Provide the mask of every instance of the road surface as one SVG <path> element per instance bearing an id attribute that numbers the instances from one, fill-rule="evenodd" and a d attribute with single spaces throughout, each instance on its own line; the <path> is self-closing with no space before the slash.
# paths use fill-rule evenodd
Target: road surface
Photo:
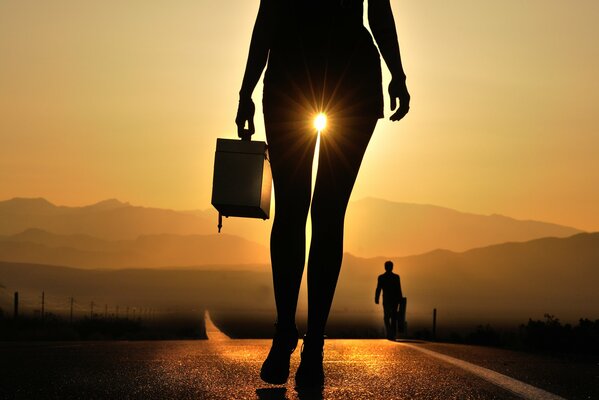
<path id="1" fill-rule="evenodd" d="M 298 394 L 293 388 L 293 378 L 286 386 L 278 387 L 263 383 L 258 376 L 261 363 L 269 350 L 269 340 L 232 340 L 207 325 L 209 340 L 197 341 L 18 343 L 0 343 L 0 399 L 255 399 L 262 400 L 285 399 L 445 399 L 598 398 L 597 365 L 574 365 L 570 368 L 554 365 L 539 358 L 498 350 L 433 344 L 379 340 L 328 340 L 325 351 L 326 388 L 322 394 Z M 292 357 L 292 371 L 296 370 L 299 360 L 299 350 Z M 542 377 L 553 376 L 551 371 L 563 378 L 561 383 L 552 378 L 545 382 Z M 505 382 L 492 380 L 498 376 L 508 378 Z M 528 365 L 520 365 L 519 360 L 527 360 Z"/>

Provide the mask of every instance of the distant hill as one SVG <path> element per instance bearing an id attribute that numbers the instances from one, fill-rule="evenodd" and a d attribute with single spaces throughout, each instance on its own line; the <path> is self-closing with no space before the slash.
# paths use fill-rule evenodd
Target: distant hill
<path id="1" fill-rule="evenodd" d="M 471 328 L 478 324 L 490 323 L 494 326 L 514 326 L 531 318 L 542 319 L 544 313 L 551 313 L 566 321 L 575 321 L 581 317 L 599 320 L 599 233 L 585 234 L 564 238 L 550 238 L 491 246 L 458 253 L 447 251 L 435 251 L 415 256 L 395 258 L 395 271 L 401 275 L 403 290 L 408 299 L 408 321 L 413 330 L 429 326 L 433 308 L 438 308 L 440 329 L 452 329 L 459 326 Z M 253 314 L 267 312 L 274 317 L 272 285 L 268 264 L 256 265 L 242 272 L 235 271 L 244 267 L 231 264 L 189 269 L 172 269 L 85 270 L 70 268 L 0 262 L 0 281 L 6 288 L 5 293 L 20 289 L 29 302 L 37 304 L 40 291 L 45 290 L 48 297 L 62 301 L 72 295 L 80 301 L 100 301 L 111 304 L 127 302 L 155 307 L 191 306 L 199 302 L 223 310 L 232 310 L 250 320 Z M 377 276 L 383 272 L 384 258 L 360 258 L 346 253 L 331 316 L 334 320 L 371 320 L 376 315 L 374 327 L 380 327 L 381 308 L 373 303 Z M 303 296 L 299 304 L 300 317 L 305 316 L 306 304 Z M 271 330 L 272 319 L 267 319 Z"/>
<path id="2" fill-rule="evenodd" d="M 420 255 L 394 258 L 394 272 L 400 273 L 404 294 L 408 299 L 412 320 L 429 321 L 433 308 L 438 308 L 440 317 L 448 322 L 478 321 L 482 322 L 515 321 L 525 322 L 528 317 L 542 318 L 546 312 L 571 321 L 583 317 L 599 320 L 599 233 L 584 233 L 565 238 L 546 238 L 520 243 L 508 243 L 475 249 L 459 253 L 443 250 L 439 250 Z M 336 304 L 356 309 L 373 303 L 376 276 L 384 271 L 383 265 L 385 257 L 366 259 L 346 255 L 339 283 Z M 366 306 L 375 311 L 375 306 Z"/>
<path id="3" fill-rule="evenodd" d="M 350 202 L 345 223 L 345 251 L 364 257 L 389 256 L 403 256 L 422 253 L 438 249 L 445 249 L 455 251 L 464 251 L 472 248 L 513 241 L 517 242 L 546 237 L 566 237 L 583 232 L 579 229 L 545 222 L 517 220 L 509 217 L 498 215 L 481 215 L 461 212 L 440 206 L 394 202 L 372 198 Z M 223 232 L 245 237 L 253 237 L 267 245 L 271 226 L 271 222 L 253 221 L 242 219 L 231 218 L 224 220 Z M 216 211 L 210 209 L 203 211 L 185 211 L 190 214 L 209 221 L 216 221 L 217 215 Z"/>
<path id="4" fill-rule="evenodd" d="M 44 199 L 32 199 L 17 198 L 0 202 L 0 235 L 13 235 L 31 228 L 37 228 L 59 234 L 83 234 L 109 240 L 132 239 L 142 235 L 165 234 L 163 233 L 182 235 L 215 233 L 215 223 L 192 215 L 171 210 L 134 206 L 114 200 L 109 200 L 83 207 L 76 207 L 56 206 Z"/>
<path id="5" fill-rule="evenodd" d="M 0 237 L 0 260 L 5 261 L 61 265 L 85 268 L 161 267 L 170 266 L 194 266 L 208 264 L 247 264 L 268 262 L 269 257 L 268 248 L 235 236 L 225 234 L 201 235 L 143 235 L 134 240 L 108 241 L 85 235 L 58 235 L 37 229 L 31 229 L 16 235 Z"/>
<path id="6" fill-rule="evenodd" d="M 380 199 L 368 198 L 351 203 L 347 213 L 345 244 L 346 250 L 364 257 L 387 256 L 398 256 L 422 253 L 437 249 L 446 249 L 454 251 L 463 251 L 473 248 L 507 242 L 517 242 L 546 237 L 566 237 L 582 232 L 577 229 L 543 222 L 518 220 L 500 215 L 487 216 L 461 212 L 438 206 L 392 202 Z"/>
<path id="7" fill-rule="evenodd" d="M 440 248 L 457 251 L 511 241 L 524 241 L 544 237 L 565 237 L 582 232 L 574 228 L 536 221 L 522 221 L 498 215 L 487 216 L 460 212 L 438 206 L 400 203 L 370 198 L 353 202 L 349 206 L 346 222 L 345 250 L 364 257 L 385 256 L 402 256 L 422 253 Z M 108 200 L 85 207 L 72 207 L 56 206 L 43 199 L 15 199 L 0 202 L 0 235 L 14 235 L 33 228 L 63 235 L 85 235 L 107 240 L 132 240 L 141 235 L 173 234 L 178 235 L 204 235 L 216 233 L 217 213 L 212 209 L 201 211 L 177 211 L 135 206 L 115 200 Z M 272 220 L 265 221 L 241 218 L 224 218 L 223 233 L 242 237 L 268 247 Z M 88 239 L 70 237 L 79 244 Z M 82 248 L 67 243 L 67 247 Z"/>

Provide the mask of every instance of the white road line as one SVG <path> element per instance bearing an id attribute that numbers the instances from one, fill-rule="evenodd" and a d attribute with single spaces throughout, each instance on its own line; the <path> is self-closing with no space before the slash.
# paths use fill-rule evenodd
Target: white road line
<path id="1" fill-rule="evenodd" d="M 221 331 L 212 321 L 210 316 L 209 311 L 205 311 L 204 319 L 205 323 L 206 334 L 209 340 L 230 340 L 230 337 Z"/>
<path id="2" fill-rule="evenodd" d="M 523 398 L 529 400 L 565 400 L 564 398 L 523 382 L 483 367 L 452 357 L 415 345 L 407 343 L 401 343 L 404 345 L 419 351 L 428 355 L 459 367 L 478 376 Z"/>

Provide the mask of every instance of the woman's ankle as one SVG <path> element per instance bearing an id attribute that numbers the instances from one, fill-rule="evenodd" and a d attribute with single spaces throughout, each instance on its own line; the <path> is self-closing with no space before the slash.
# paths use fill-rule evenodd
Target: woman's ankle
<path id="1" fill-rule="evenodd" d="M 322 353 L 324 346 L 325 336 L 323 335 L 314 336 L 309 334 L 305 334 L 303 338 L 303 343 L 302 347 L 303 351 L 309 352 L 313 352 Z"/>
<path id="2" fill-rule="evenodd" d="M 294 320 L 278 320 L 275 322 L 275 326 L 278 332 L 279 331 L 285 331 L 283 332 L 292 331 L 297 331 L 297 328 Z"/>

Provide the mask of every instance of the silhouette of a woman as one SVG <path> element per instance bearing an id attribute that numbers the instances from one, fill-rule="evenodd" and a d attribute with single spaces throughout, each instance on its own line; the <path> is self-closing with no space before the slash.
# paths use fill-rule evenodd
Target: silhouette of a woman
<path id="1" fill-rule="evenodd" d="M 275 215 L 271 236 L 271 259 L 277 314 L 276 331 L 270 352 L 261 369 L 261 376 L 264 381 L 276 384 L 286 383 L 289 373 L 289 360 L 298 340 L 295 318 L 298 297 L 305 261 L 305 230 L 308 211 L 311 203 L 312 234 L 308 262 L 308 324 L 301 355 L 301 362 L 295 377 L 297 387 L 322 387 L 324 383 L 323 358 L 324 333 L 342 261 L 344 216 L 353 186 L 365 151 L 378 119 L 383 117 L 383 103 L 380 58 L 371 36 L 363 25 L 363 0 L 261 0 L 252 36 L 246 69 L 242 85 L 236 122 L 240 137 L 253 133 L 254 104 L 251 95 L 266 65 L 263 99 L 264 118 L 275 191 Z M 378 47 L 392 75 L 392 80 L 388 88 L 392 111 L 396 109 L 397 98 L 400 106 L 389 118 L 395 122 L 404 117 L 409 109 L 410 96 L 406 87 L 393 15 L 389 0 L 368 0 L 368 20 Z M 327 129 L 321 134 L 317 175 L 313 195 L 311 191 L 312 163 L 317 136 L 312 122 L 317 112 L 327 115 Z"/>

